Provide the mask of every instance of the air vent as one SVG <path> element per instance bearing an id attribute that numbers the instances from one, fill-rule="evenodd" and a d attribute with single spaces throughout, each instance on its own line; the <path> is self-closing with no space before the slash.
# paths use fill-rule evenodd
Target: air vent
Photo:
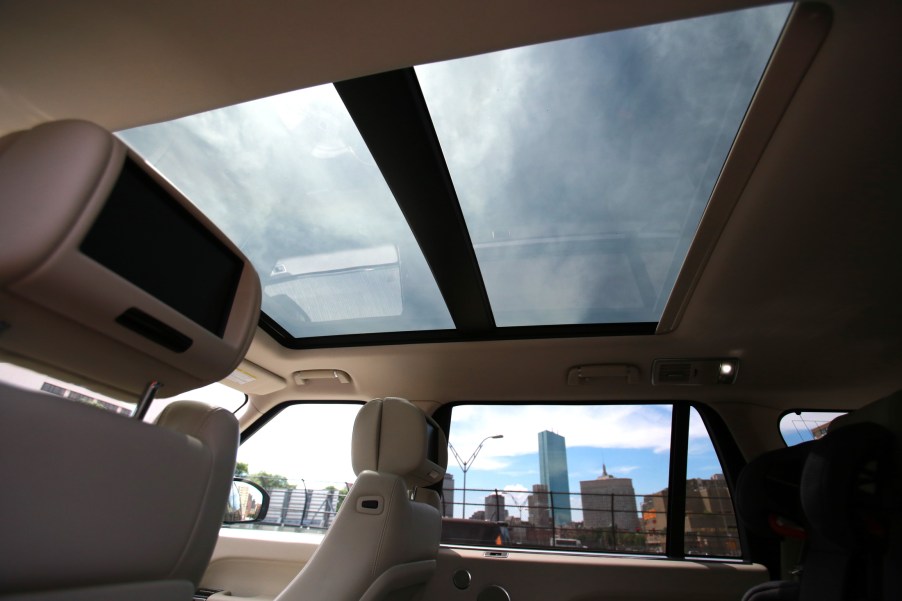
<path id="1" fill-rule="evenodd" d="M 738 373 L 739 360 L 734 358 L 723 358 L 719 359 L 661 359 L 653 361 L 652 380 L 653 385 L 664 385 L 699 386 L 733 384 Z"/>

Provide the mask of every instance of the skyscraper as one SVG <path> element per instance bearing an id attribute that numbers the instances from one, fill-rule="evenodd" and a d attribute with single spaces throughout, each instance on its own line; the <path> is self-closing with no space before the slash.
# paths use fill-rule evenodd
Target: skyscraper
<path id="1" fill-rule="evenodd" d="M 556 526 L 566 525 L 572 521 L 569 491 L 569 480 L 565 442 L 565 438 L 548 430 L 538 433 L 540 472 L 541 483 L 550 491 L 553 519 Z"/>
<path id="2" fill-rule="evenodd" d="M 618 478 L 607 473 L 606 466 L 603 466 L 603 474 L 594 480 L 580 481 L 584 522 L 584 527 L 591 529 L 602 529 L 615 528 L 622 532 L 636 532 L 640 530 L 640 525 L 637 512 L 635 492 L 631 478 Z"/>
<path id="3" fill-rule="evenodd" d="M 442 496 L 442 513 L 443 517 L 454 517 L 455 502 L 454 501 L 455 488 L 454 483 L 454 478 L 452 474 L 446 472 L 443 479 Z"/>
<path id="4" fill-rule="evenodd" d="M 529 521 L 535 528 L 550 528 L 550 501 L 548 497 L 547 486 L 540 484 L 536 484 L 532 486 L 533 493 L 527 497 Z"/>

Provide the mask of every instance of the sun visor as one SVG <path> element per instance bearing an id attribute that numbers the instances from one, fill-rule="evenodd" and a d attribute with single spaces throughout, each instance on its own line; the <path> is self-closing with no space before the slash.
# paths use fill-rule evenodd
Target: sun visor
<path id="1" fill-rule="evenodd" d="M 0 351 L 33 365 L 39 363 L 138 397 L 151 379 L 163 383 L 159 396 L 171 396 L 227 377 L 243 359 L 257 326 L 261 299 L 259 277 L 251 264 L 231 241 L 174 188 L 106 130 L 81 120 L 47 123 L 0 140 Z"/>

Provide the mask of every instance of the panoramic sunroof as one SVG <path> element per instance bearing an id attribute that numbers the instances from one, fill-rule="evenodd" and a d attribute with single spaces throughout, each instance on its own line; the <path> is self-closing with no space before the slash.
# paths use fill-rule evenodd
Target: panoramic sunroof
<path id="1" fill-rule="evenodd" d="M 659 320 L 727 154 L 789 11 L 787 5 L 759 8 L 497 52 L 293 92 L 119 133 L 120 137 L 181 190 L 247 254 L 261 276 L 266 323 L 286 342 L 347 335 L 444 331 L 446 336 L 493 336 L 498 327 L 618 324 L 653 325 Z"/>
<path id="2" fill-rule="evenodd" d="M 508 326 L 659 321 L 716 180 L 788 13 L 788 6 L 760 8 L 573 39 L 418 67 L 417 74 L 466 220 L 497 325 Z"/>
<path id="3" fill-rule="evenodd" d="M 327 85 L 254 101 L 172 121 L 120 132 L 119 136 L 164 175 L 229 236 L 251 260 L 263 283 L 263 311 L 294 337 L 444 329 L 454 327 L 450 315 L 423 256 L 397 204 L 333 86 Z"/>

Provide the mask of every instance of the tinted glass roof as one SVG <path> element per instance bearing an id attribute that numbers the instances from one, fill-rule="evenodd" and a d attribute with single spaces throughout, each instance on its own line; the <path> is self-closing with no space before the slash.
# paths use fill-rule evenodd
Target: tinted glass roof
<path id="1" fill-rule="evenodd" d="M 786 17 L 786 6 L 737 12 L 567 40 L 420 67 L 416 71 L 457 192 L 484 279 L 496 323 L 500 326 L 658 321 L 724 161 Z"/>
<path id="2" fill-rule="evenodd" d="M 332 84 L 250 102 L 161 124 L 120 132 L 120 136 L 180 189 L 241 248 L 257 269 L 263 283 L 263 310 L 294 337 L 453 328 L 453 322 L 420 249 L 372 157 Z"/>
<path id="3" fill-rule="evenodd" d="M 118 134 L 211 218 L 251 259 L 263 282 L 264 324 L 284 342 L 348 341 L 358 335 L 420 333 L 493 337 L 499 328 L 623 324 L 632 333 L 649 332 L 659 320 L 724 161 L 788 13 L 785 4 L 562 41 L 428 65 L 284 94 Z"/>

